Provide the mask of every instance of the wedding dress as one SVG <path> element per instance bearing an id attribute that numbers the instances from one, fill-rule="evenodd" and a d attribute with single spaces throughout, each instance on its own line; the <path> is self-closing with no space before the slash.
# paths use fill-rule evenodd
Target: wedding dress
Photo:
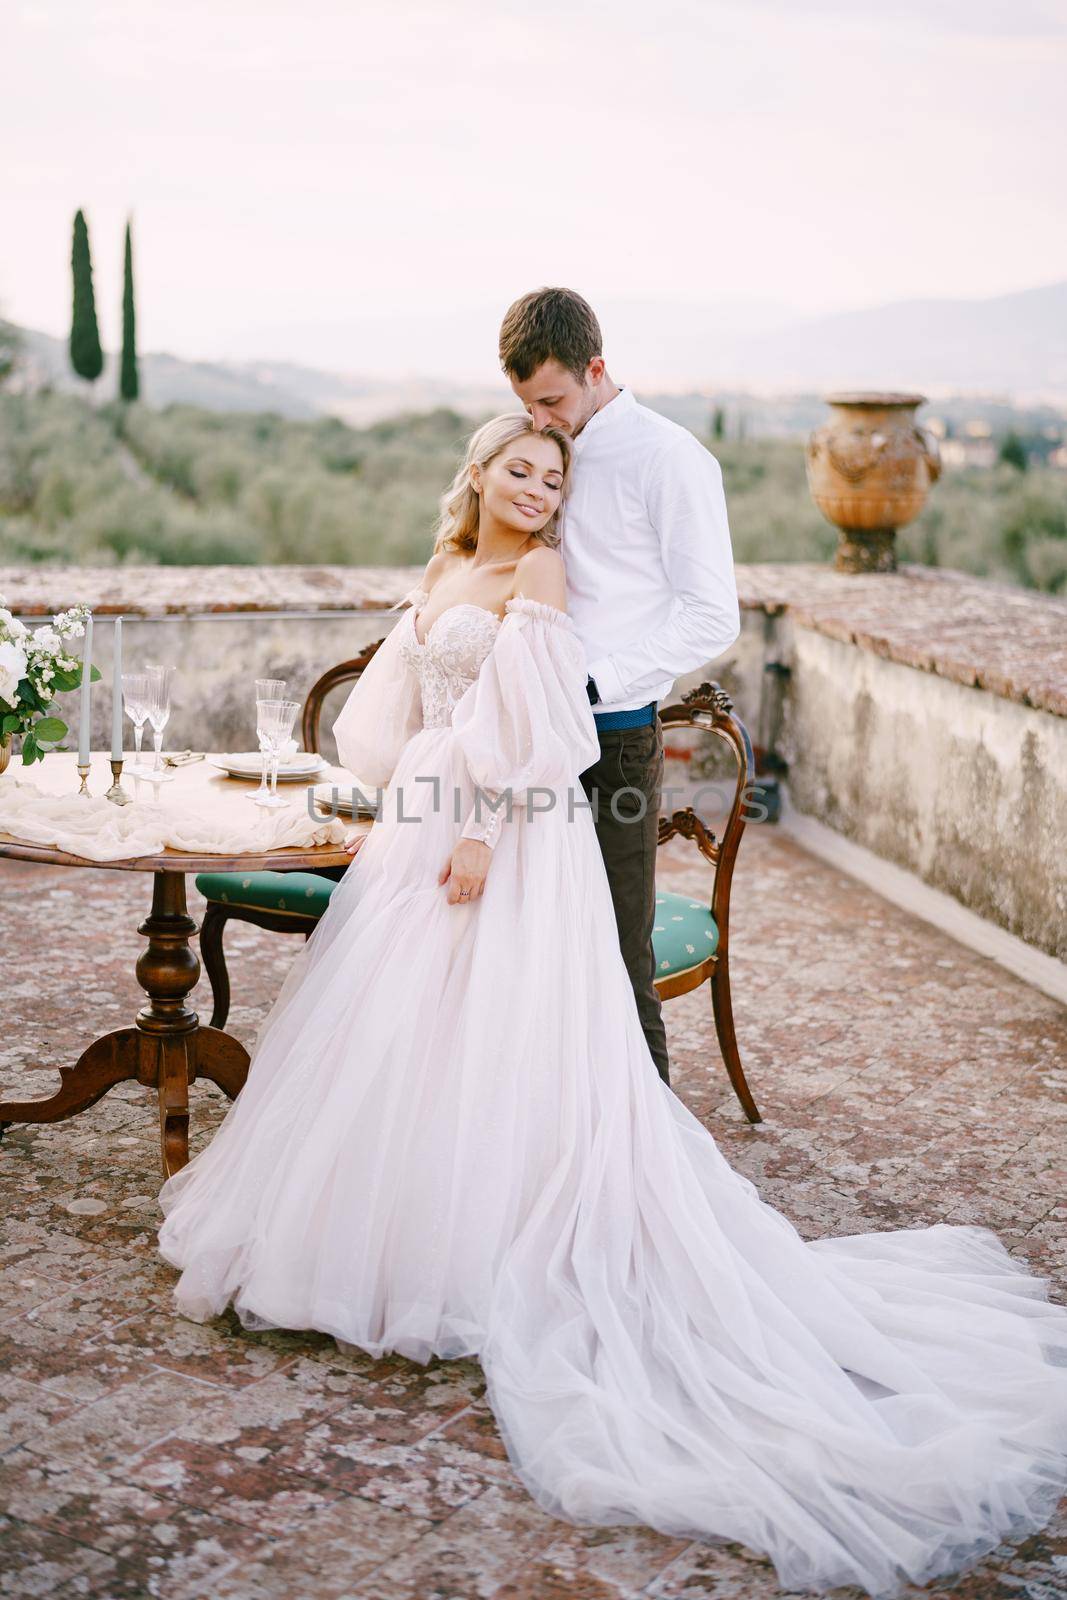
<path id="1" fill-rule="evenodd" d="M 317 1328 L 372 1354 L 480 1358 L 499 1430 L 519 1477 L 545 1511 L 580 1524 L 647 1524 L 668 1534 L 734 1540 L 769 1555 L 788 1589 L 857 1584 L 878 1597 L 953 1570 L 1047 1522 L 1067 1479 L 1067 1313 L 986 1228 L 941 1225 L 807 1241 L 724 1159 L 711 1135 L 659 1077 L 649 1056 L 621 955 L 603 861 L 576 777 L 598 756 L 582 647 L 567 613 L 521 596 L 500 617 L 471 603 L 448 607 L 419 641 L 416 606 L 405 611 L 364 672 L 335 725 L 341 759 L 366 785 L 384 787 L 381 814 L 295 962 L 257 1038 L 250 1076 L 209 1146 L 163 1185 L 160 1251 L 181 1273 L 174 1296 L 182 1314 L 203 1321 L 232 1303 L 244 1327 Z M 483 897 L 451 905 L 438 878 L 461 832 L 493 844 Z M 475 807 L 475 784 L 495 797 L 512 790 L 512 814 Z"/>

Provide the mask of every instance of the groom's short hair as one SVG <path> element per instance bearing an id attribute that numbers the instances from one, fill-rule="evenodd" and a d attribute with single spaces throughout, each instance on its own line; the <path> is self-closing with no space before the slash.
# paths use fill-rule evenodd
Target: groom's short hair
<path id="1" fill-rule="evenodd" d="M 545 361 L 554 360 L 583 381 L 589 361 L 603 353 L 601 329 L 592 308 L 579 294 L 566 288 L 547 287 L 530 292 L 514 302 L 506 313 L 500 330 L 499 353 L 502 368 L 507 375 L 525 383 Z"/>

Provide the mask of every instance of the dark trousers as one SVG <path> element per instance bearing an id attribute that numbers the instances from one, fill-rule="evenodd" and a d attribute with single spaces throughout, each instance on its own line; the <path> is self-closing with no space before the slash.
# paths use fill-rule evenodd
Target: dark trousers
<path id="1" fill-rule="evenodd" d="M 659 815 L 664 765 L 662 731 L 658 718 L 653 725 L 599 732 L 601 752 L 598 761 L 579 776 L 591 806 L 614 906 L 621 950 L 631 982 L 646 1042 L 659 1075 L 669 1084 L 669 1064 L 660 999 L 654 987 L 655 963 L 651 938 L 655 916 L 655 876 Z"/>

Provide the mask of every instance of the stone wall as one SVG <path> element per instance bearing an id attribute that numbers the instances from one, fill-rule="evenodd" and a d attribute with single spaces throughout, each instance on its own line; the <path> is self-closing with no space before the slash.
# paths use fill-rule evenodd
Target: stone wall
<path id="1" fill-rule="evenodd" d="M 880 855 L 918 874 L 923 880 L 1049 954 L 1067 960 L 1067 720 L 1002 697 L 903 666 L 801 626 L 791 625 L 781 648 L 793 667 L 783 743 L 789 763 L 789 791 L 793 804 Z"/>
<path id="2" fill-rule="evenodd" d="M 722 658 L 677 683 L 674 699 L 705 676 L 723 684 L 756 745 L 762 739 L 787 761 L 791 803 L 904 868 L 1049 954 L 1067 959 L 1067 602 L 953 573 L 912 566 L 892 575 L 844 575 L 822 566 L 798 563 L 737 566 L 743 624 L 740 638 Z M 388 609 L 419 579 L 421 568 L 130 568 L 0 570 L 0 592 L 29 625 L 80 599 L 94 606 L 96 659 L 105 676 L 93 695 L 93 746 L 110 743 L 110 615 L 123 614 L 126 667 L 157 659 L 178 666 L 167 748 L 246 749 L 254 744 L 254 678 L 283 676 L 299 701 L 321 673 L 394 627 L 401 613 Z M 776 681 L 767 663 L 787 668 L 784 717 L 776 727 L 767 696 Z M 323 727 L 328 730 L 344 692 L 326 706 Z"/>
<path id="3" fill-rule="evenodd" d="M 302 703 L 314 682 L 329 668 L 358 654 L 367 642 L 382 637 L 396 622 L 400 613 L 359 611 L 339 613 L 196 613 L 155 618 L 123 617 L 123 652 L 126 671 L 149 662 L 173 665 L 172 717 L 163 737 L 166 749 L 246 750 L 255 748 L 255 679 L 268 677 L 285 679 L 291 696 Z M 92 747 L 110 747 L 112 629 L 100 618 L 94 626 L 94 658 L 103 675 L 92 696 Z M 78 693 L 66 697 L 66 717 L 76 734 Z M 323 720 L 323 729 L 329 729 L 336 708 L 328 701 Z M 323 750 L 333 759 L 332 741 L 324 741 Z M 127 748 L 132 748 L 132 726 L 127 722 Z"/>

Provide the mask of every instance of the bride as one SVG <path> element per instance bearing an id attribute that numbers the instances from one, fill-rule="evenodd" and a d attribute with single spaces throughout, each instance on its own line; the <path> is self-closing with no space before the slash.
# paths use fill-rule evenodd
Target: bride
<path id="1" fill-rule="evenodd" d="M 941 1225 L 807 1241 L 737 1172 L 653 1066 L 622 957 L 605 869 L 578 777 L 599 755 L 582 649 L 568 613 L 555 525 L 570 466 L 569 439 L 516 415 L 492 420 L 473 437 L 422 585 L 365 670 L 334 726 L 341 760 L 367 788 L 384 787 L 381 809 L 259 1032 L 249 1078 L 208 1147 L 162 1186 L 159 1250 L 178 1269 L 176 1308 L 200 1322 L 233 1305 L 245 1328 L 318 1329 L 373 1355 L 479 1357 L 503 1441 L 521 1481 L 544 1510 L 579 1524 L 647 1524 L 668 1534 L 735 1540 L 768 1555 L 790 1590 L 856 1584 L 877 1597 L 964 1567 L 1000 1543 L 1045 1525 L 1067 1480 L 1067 1314 L 985 1228 Z"/>

